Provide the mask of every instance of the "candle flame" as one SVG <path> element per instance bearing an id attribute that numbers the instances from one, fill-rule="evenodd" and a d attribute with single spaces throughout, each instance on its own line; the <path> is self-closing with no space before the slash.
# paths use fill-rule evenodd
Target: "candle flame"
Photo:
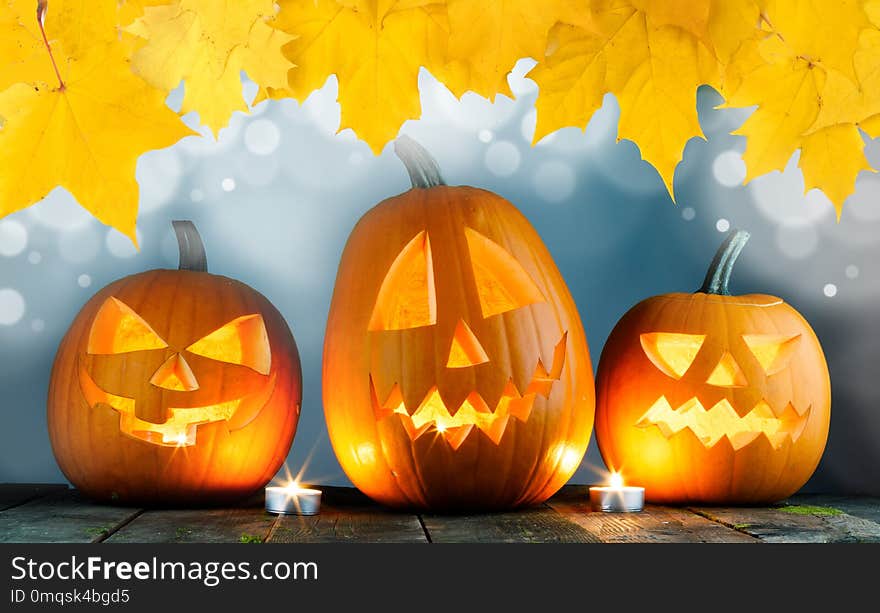
<path id="1" fill-rule="evenodd" d="M 622 475 L 618 472 L 612 472 L 609 478 L 609 483 L 610 487 L 617 488 L 623 487 L 624 482 Z"/>

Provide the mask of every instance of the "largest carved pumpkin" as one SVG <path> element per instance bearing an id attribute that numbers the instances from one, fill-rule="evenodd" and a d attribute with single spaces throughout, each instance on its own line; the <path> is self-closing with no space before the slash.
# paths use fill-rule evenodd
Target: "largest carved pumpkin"
<path id="1" fill-rule="evenodd" d="M 288 453 L 297 425 L 301 398 L 300 364 L 295 342 L 283 318 L 265 297 L 241 282 L 208 273 L 201 240 L 190 222 L 174 222 L 181 248 L 180 270 L 155 270 L 126 277 L 102 289 L 80 311 L 60 345 L 52 372 L 48 401 L 48 424 L 51 443 L 60 468 L 73 484 L 90 497 L 132 504 L 196 504 L 227 501 L 247 495 L 266 483 L 276 473 Z"/>
<path id="2" fill-rule="evenodd" d="M 431 156 L 405 136 L 395 146 L 409 171 L 414 189 L 378 204 L 359 221 L 344 249 L 333 295 L 325 339 L 323 386 L 325 413 L 332 445 L 344 470 L 357 487 L 383 504 L 439 509 L 500 508 L 537 503 L 551 496 L 577 469 L 590 438 L 594 406 L 593 379 L 585 336 L 575 305 L 553 260 L 532 226 L 508 201 L 490 192 L 469 187 L 446 187 Z"/>
<path id="3" fill-rule="evenodd" d="M 778 501 L 794 493 L 808 480 L 821 458 L 828 432 L 830 415 L 830 381 L 825 359 L 818 339 L 804 317 L 780 298 L 764 294 L 730 295 L 727 284 L 735 261 L 749 235 L 736 231 L 719 249 L 701 289 L 693 294 L 676 293 L 652 297 L 633 307 L 614 328 L 603 351 L 598 370 L 597 442 L 607 466 L 623 473 L 629 482 L 646 487 L 646 498 L 661 503 L 757 504 Z"/>

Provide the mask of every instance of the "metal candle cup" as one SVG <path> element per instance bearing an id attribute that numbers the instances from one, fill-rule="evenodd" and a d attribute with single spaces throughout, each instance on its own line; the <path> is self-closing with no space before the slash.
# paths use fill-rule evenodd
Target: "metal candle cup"
<path id="1" fill-rule="evenodd" d="M 295 515 L 316 515 L 320 512 L 321 490 L 306 488 L 290 485 L 292 486 L 266 486 L 265 491 L 265 507 L 267 512 L 276 514 Z"/>
<path id="2" fill-rule="evenodd" d="M 618 472 L 614 471 L 609 475 L 609 486 L 595 486 L 589 488 L 590 501 L 592 510 L 606 512 L 638 512 L 643 510 L 644 504 L 644 487 L 624 486 L 623 476 Z"/>
<path id="3" fill-rule="evenodd" d="M 643 510 L 645 488 L 630 486 L 595 486 L 589 488 L 590 502 L 592 510 L 606 512 L 639 512 Z"/>

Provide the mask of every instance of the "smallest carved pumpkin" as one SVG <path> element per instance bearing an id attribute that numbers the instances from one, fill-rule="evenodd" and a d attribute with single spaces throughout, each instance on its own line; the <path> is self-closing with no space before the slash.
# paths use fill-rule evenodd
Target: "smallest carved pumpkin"
<path id="1" fill-rule="evenodd" d="M 646 487 L 646 497 L 653 502 L 672 504 L 700 503 L 717 504 L 769 503 L 792 495 L 808 480 L 818 464 L 826 443 L 830 417 L 830 380 L 822 349 L 811 327 L 797 311 L 778 297 L 757 294 L 730 296 L 728 283 L 732 268 L 749 235 L 742 231 L 732 234 L 717 252 L 701 289 L 693 294 L 676 293 L 652 297 L 633 307 L 614 328 L 603 351 L 597 374 L 597 439 L 605 464 L 624 473 L 629 482 Z"/>
<path id="2" fill-rule="evenodd" d="M 60 469 L 79 490 L 94 498 L 132 504 L 197 504 L 228 501 L 249 494 L 270 480 L 286 457 L 296 429 L 301 399 L 300 363 L 294 339 L 282 316 L 266 298 L 242 282 L 208 273 L 203 244 L 192 222 L 173 222 L 180 246 L 180 270 L 152 270 L 120 279 L 101 290 L 81 309 L 60 345 L 51 376 L 48 403 L 49 436 Z"/>

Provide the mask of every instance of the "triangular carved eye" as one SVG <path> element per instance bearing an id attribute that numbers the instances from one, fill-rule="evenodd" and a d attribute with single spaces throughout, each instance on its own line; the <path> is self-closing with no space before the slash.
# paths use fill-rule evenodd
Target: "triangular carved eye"
<path id="1" fill-rule="evenodd" d="M 95 317 L 90 330 L 87 348 L 88 354 L 116 354 L 147 350 L 167 348 L 167 345 L 143 318 L 138 315 L 129 307 L 115 297 L 110 297 L 102 305 Z"/>
<path id="2" fill-rule="evenodd" d="M 263 375 L 268 375 L 271 367 L 271 349 L 263 318 L 258 313 L 240 317 L 215 330 L 187 348 L 189 352 L 218 361 L 245 366 Z"/>
<path id="3" fill-rule="evenodd" d="M 700 335 L 673 333 L 645 333 L 640 336 L 641 344 L 646 355 L 656 367 L 667 375 L 679 380 L 687 371 L 695 359 L 705 339 L 705 335 Z"/>
<path id="4" fill-rule="evenodd" d="M 516 259 L 502 247 L 481 234 L 469 228 L 464 228 L 482 311 L 484 318 L 516 309 L 530 304 L 546 301 L 544 296 L 533 280 Z"/>
<path id="5" fill-rule="evenodd" d="M 368 327 L 369 331 L 408 329 L 436 324 L 437 318 L 437 309 L 430 241 L 426 231 L 421 231 L 403 249 L 391 265 L 381 285 Z"/>
<path id="6" fill-rule="evenodd" d="M 785 369 L 788 365 L 801 339 L 801 334 L 795 335 L 744 335 L 743 339 L 764 370 L 767 375 L 773 375 Z"/>

